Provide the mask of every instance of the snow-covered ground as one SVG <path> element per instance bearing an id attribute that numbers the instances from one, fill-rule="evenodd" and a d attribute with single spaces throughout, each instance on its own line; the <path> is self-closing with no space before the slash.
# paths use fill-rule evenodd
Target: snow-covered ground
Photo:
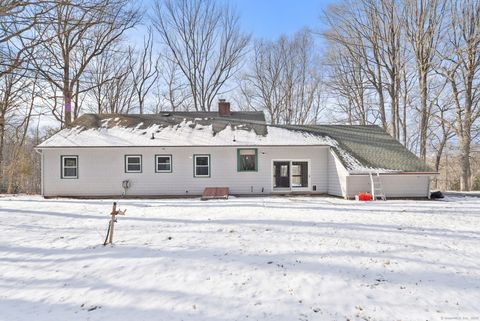
<path id="1" fill-rule="evenodd" d="M 58 321 L 73 320 L 132 321 L 155 320 L 480 320 L 480 197 L 451 197 L 441 201 L 394 201 L 366 203 L 319 197 L 263 198 L 243 198 L 204 202 L 195 199 L 167 200 L 120 200 L 119 207 L 127 210 L 126 216 L 119 218 L 116 225 L 114 246 L 102 246 L 112 200 L 43 199 L 35 196 L 4 197 L 0 198 L 0 321 L 35 320 Z"/>

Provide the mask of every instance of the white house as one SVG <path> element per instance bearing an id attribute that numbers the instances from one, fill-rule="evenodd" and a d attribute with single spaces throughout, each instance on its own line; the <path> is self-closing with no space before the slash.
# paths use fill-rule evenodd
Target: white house
<path id="1" fill-rule="evenodd" d="M 46 197 L 65 196 L 73 197 L 162 196 L 182 196 L 201 195 L 206 187 L 228 187 L 231 195 L 255 195 L 296 193 L 317 194 L 327 194 L 351 198 L 360 192 L 370 192 L 378 183 L 369 175 L 378 173 L 382 191 L 388 197 L 428 197 L 431 177 L 436 174 L 414 155 L 378 126 L 319 125 L 311 126 L 275 126 L 266 124 L 264 115 L 260 112 L 230 112 L 230 103 L 220 101 L 219 112 L 173 112 L 151 115 L 106 115 L 86 114 L 78 118 L 71 128 L 62 130 L 38 146 L 42 160 L 42 195 Z"/>

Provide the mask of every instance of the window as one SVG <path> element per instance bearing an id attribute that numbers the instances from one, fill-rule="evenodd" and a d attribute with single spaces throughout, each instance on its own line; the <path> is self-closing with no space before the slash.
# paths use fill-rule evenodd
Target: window
<path id="1" fill-rule="evenodd" d="M 158 173 L 168 173 L 172 172 L 172 156 L 170 155 L 156 155 L 155 158 L 155 171 Z"/>
<path id="2" fill-rule="evenodd" d="M 308 187 L 308 162 L 292 162 L 292 187 Z"/>
<path id="3" fill-rule="evenodd" d="M 194 176 L 197 177 L 210 177 L 210 155 L 194 155 Z"/>
<path id="4" fill-rule="evenodd" d="M 140 155 L 126 155 L 125 158 L 125 172 L 128 173 L 141 173 L 142 171 L 142 156 Z"/>
<path id="5" fill-rule="evenodd" d="M 258 160 L 258 156 L 257 149 L 238 149 L 237 152 L 237 170 L 241 172 L 256 171 L 258 170 L 257 166 Z"/>
<path id="6" fill-rule="evenodd" d="M 77 179 L 78 177 L 78 156 L 61 156 L 61 178 L 64 179 Z"/>

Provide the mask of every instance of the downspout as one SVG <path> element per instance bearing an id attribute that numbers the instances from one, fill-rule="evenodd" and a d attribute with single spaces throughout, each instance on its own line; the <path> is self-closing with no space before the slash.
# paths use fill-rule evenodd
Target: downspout
<path id="1" fill-rule="evenodd" d="M 34 148 L 35 152 L 41 156 L 41 196 L 44 196 L 44 156 L 42 150 L 40 150 L 36 148 Z"/>

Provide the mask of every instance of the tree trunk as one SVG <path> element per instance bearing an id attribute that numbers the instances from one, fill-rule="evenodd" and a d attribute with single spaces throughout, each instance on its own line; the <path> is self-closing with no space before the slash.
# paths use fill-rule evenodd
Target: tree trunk
<path id="1" fill-rule="evenodd" d="M 4 139 L 5 127 L 5 120 L 3 115 L 0 115 L 0 183 L 1 181 L 1 176 L 3 172 L 2 170 L 3 160 Z"/>
<path id="2" fill-rule="evenodd" d="M 442 154 L 443 156 L 443 151 L 448 140 L 448 132 L 445 132 L 444 130 L 444 134 L 438 148 L 435 158 L 435 162 L 434 167 L 436 172 L 439 172 L 441 160 Z M 436 189 L 438 188 L 438 177 L 435 177 L 433 181 L 433 188 Z"/>
<path id="3" fill-rule="evenodd" d="M 352 125 L 353 124 L 352 109 L 352 104 L 349 99 L 348 104 L 347 110 L 348 112 L 348 125 Z"/>
<path id="4" fill-rule="evenodd" d="M 427 152 L 427 133 L 429 117 L 428 118 L 427 103 L 427 72 L 421 69 L 419 77 L 420 101 L 421 105 L 420 106 L 420 112 L 421 116 L 420 123 L 420 159 L 424 161 L 426 160 Z"/>
<path id="5" fill-rule="evenodd" d="M 382 79 L 381 70 L 381 66 L 378 62 L 377 66 L 378 78 L 378 87 L 376 88 L 378 95 L 379 103 L 380 119 L 381 117 L 382 127 L 386 130 L 388 130 L 387 117 L 386 118 L 385 106 L 385 102 L 382 85 L 383 84 Z"/>
<path id="6" fill-rule="evenodd" d="M 71 92 L 68 91 L 70 90 L 65 90 L 64 97 L 65 106 L 64 113 L 64 126 L 65 128 L 69 128 L 71 124 L 71 118 L 72 120 L 71 113 Z"/>
<path id="7" fill-rule="evenodd" d="M 398 118 L 397 120 L 398 114 L 398 93 L 396 89 L 397 87 L 395 83 L 396 79 L 392 79 L 391 80 L 390 88 L 391 108 L 391 132 L 392 136 L 396 139 L 398 138 Z M 392 76 L 392 78 L 395 78 L 395 76 Z"/>
<path id="8" fill-rule="evenodd" d="M 80 83 L 78 80 L 75 84 L 75 99 L 73 115 L 73 120 L 75 120 L 77 119 L 81 108 L 79 98 L 80 100 Z M 70 97 L 72 97 L 71 95 Z M 70 119 L 71 121 L 71 118 Z"/>
<path id="9" fill-rule="evenodd" d="M 13 185 L 14 179 L 14 172 L 13 170 L 9 170 L 8 177 L 7 191 L 5 192 L 8 194 L 13 194 L 14 192 L 14 183 Z"/>
<path id="10" fill-rule="evenodd" d="M 471 191 L 471 178 L 470 155 L 470 139 L 469 135 L 466 135 L 460 138 L 460 158 L 461 166 L 460 189 L 462 191 Z"/>

